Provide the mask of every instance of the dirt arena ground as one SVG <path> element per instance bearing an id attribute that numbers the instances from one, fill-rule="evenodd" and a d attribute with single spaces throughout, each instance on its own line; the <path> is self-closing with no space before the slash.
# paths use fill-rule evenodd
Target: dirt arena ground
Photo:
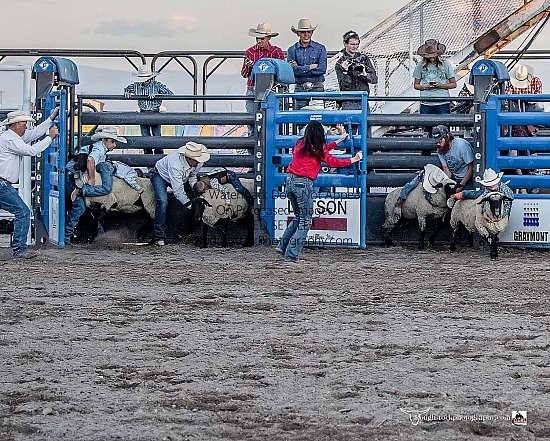
<path id="1" fill-rule="evenodd" d="M 365 250 L 305 250 L 301 264 L 283 264 L 272 249 L 199 249 L 191 245 L 169 245 L 163 248 L 93 244 L 72 246 L 65 250 L 46 249 L 33 261 L 0 260 L 0 440 L 314 440 L 550 440 L 550 345 L 549 254 L 541 251 L 502 250 L 498 262 L 490 262 L 487 250 L 467 250 L 452 254 L 445 250 L 420 252 L 408 247 L 385 248 L 373 246 Z M 527 411 L 527 426 L 511 424 L 512 411 Z"/>

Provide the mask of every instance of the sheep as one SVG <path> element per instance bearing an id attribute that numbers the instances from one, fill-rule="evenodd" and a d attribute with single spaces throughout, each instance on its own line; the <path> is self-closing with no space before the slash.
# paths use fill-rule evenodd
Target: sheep
<path id="1" fill-rule="evenodd" d="M 254 220 L 252 214 L 253 207 L 249 207 L 247 201 L 235 190 L 231 184 L 224 184 L 228 189 L 232 196 L 230 204 L 232 208 L 226 212 L 225 205 L 225 200 L 220 191 L 215 189 L 209 189 L 193 201 L 202 199 L 204 203 L 195 205 L 201 212 L 196 214 L 196 218 L 201 221 L 203 226 L 201 247 L 206 248 L 208 244 L 208 228 L 218 226 L 222 228 L 222 246 L 227 248 L 227 230 L 230 222 L 236 222 L 244 218 L 247 228 L 247 236 L 242 246 L 252 246 L 254 238 Z M 241 179 L 242 184 L 252 195 L 254 182 L 252 179 Z"/>
<path id="2" fill-rule="evenodd" d="M 506 216 L 503 205 L 506 201 L 511 203 L 512 198 L 498 191 L 492 191 L 475 199 L 457 200 L 452 209 L 451 214 L 450 224 L 453 231 L 450 247 L 450 251 L 456 251 L 456 239 L 460 222 L 464 225 L 468 232 L 473 233 L 476 231 L 490 244 L 490 258 L 493 260 L 498 258 L 498 250 L 497 246 L 498 238 L 498 234 L 505 229 L 508 224 L 509 218 L 509 210 Z M 485 203 L 485 213 L 482 209 Z"/>
<path id="3" fill-rule="evenodd" d="M 105 196 L 85 197 L 86 207 L 95 209 L 101 208 L 107 211 L 112 211 L 130 214 L 138 212 L 143 208 L 153 220 L 155 215 L 155 198 L 153 188 L 151 182 L 148 178 L 137 178 L 137 183 L 144 190 L 141 194 L 131 187 L 123 180 L 113 176 L 113 187 L 111 193 Z M 96 185 L 101 185 L 101 175 L 96 173 Z M 143 206 L 136 205 L 140 199 Z"/>
<path id="4" fill-rule="evenodd" d="M 410 219 L 418 219 L 420 233 L 418 249 L 422 251 L 425 247 L 424 242 L 425 238 L 427 219 L 430 218 L 438 220 L 440 225 L 436 231 L 429 239 L 430 244 L 433 246 L 444 217 L 448 210 L 446 205 L 447 195 L 451 190 L 452 184 L 446 184 L 444 188 L 439 188 L 436 193 L 432 195 L 432 203 L 427 201 L 420 185 L 413 190 L 402 206 L 402 216 L 398 217 L 394 214 L 393 210 L 400 193 L 401 188 L 394 190 L 387 195 L 384 208 L 385 214 L 385 221 L 383 225 L 383 239 L 386 244 L 393 246 L 394 244 L 391 238 L 391 233 L 401 218 Z"/>

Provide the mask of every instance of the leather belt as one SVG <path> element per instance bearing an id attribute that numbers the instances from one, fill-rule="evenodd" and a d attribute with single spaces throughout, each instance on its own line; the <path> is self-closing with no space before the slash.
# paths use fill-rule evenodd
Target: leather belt
<path id="1" fill-rule="evenodd" d="M 306 179 L 312 181 L 314 181 L 311 178 L 303 176 L 300 176 L 293 173 L 288 173 L 288 176 L 302 179 Z"/>

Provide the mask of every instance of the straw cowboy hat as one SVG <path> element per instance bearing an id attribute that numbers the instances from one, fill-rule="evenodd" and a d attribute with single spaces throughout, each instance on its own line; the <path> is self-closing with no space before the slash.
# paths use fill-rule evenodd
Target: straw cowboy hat
<path id="1" fill-rule="evenodd" d="M 195 160 L 201 163 L 207 162 L 210 158 L 210 154 L 205 146 L 201 144 L 191 141 L 182 146 L 175 151 L 187 157 Z"/>
<path id="2" fill-rule="evenodd" d="M 114 127 L 104 127 L 104 128 L 97 130 L 95 134 L 91 136 L 91 141 L 97 141 L 103 139 L 112 139 L 118 142 L 127 143 L 127 141 L 124 137 L 118 136 L 117 129 Z"/>
<path id="3" fill-rule="evenodd" d="M 518 64 L 510 71 L 510 81 L 514 87 L 518 88 L 523 89 L 528 87 L 534 75 L 534 68 L 528 65 Z"/>
<path id="4" fill-rule="evenodd" d="M 433 39 L 428 39 L 430 40 L 426 40 L 424 44 L 420 46 L 417 50 L 418 55 L 423 56 L 421 57 L 427 58 L 439 56 L 443 54 L 446 50 L 446 46 Z"/>
<path id="5" fill-rule="evenodd" d="M 489 168 L 484 171 L 483 176 L 483 178 L 478 182 L 487 187 L 489 187 L 498 184 L 501 180 L 501 179 L 505 172 L 501 172 L 497 174 L 493 169 Z"/>
<path id="6" fill-rule="evenodd" d="M 146 82 L 146 81 L 155 77 L 160 73 L 156 72 L 153 72 L 149 66 L 147 65 L 140 65 L 138 69 L 137 76 L 138 79 L 142 82 Z"/>
<path id="7" fill-rule="evenodd" d="M 432 164 L 427 164 L 424 169 L 423 189 L 429 193 L 433 194 L 437 192 L 437 187 L 444 185 L 448 183 L 456 184 L 456 181 L 451 179 L 444 173 L 442 169 Z"/>
<path id="8" fill-rule="evenodd" d="M 273 32 L 272 32 L 270 23 L 259 23 L 256 29 L 251 28 L 250 30 L 249 28 L 249 36 L 259 38 L 270 37 L 274 37 L 279 35 L 279 33 Z"/>
<path id="9" fill-rule="evenodd" d="M 25 121 L 35 122 L 35 120 L 21 111 L 12 111 L 7 114 L 7 118 L 1 122 L 1 125 L 7 126 L 15 123 Z"/>
<path id="10" fill-rule="evenodd" d="M 297 27 L 291 26 L 291 31 L 297 34 L 299 32 L 309 31 L 313 31 L 315 30 L 317 26 L 313 27 L 311 23 L 310 19 L 300 19 Z"/>

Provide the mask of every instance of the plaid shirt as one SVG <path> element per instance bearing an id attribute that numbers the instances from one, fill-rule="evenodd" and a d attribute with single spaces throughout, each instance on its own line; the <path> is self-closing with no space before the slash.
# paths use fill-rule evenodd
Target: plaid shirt
<path id="1" fill-rule="evenodd" d="M 250 76 L 253 68 L 246 65 L 246 59 L 251 59 L 254 63 L 262 58 L 272 58 L 284 60 L 285 57 L 281 48 L 272 45 L 268 43 L 267 47 L 264 49 L 260 49 L 257 44 L 247 49 L 245 53 L 245 59 L 241 70 L 241 74 L 243 78 L 248 78 L 247 85 L 252 86 L 254 85 L 254 81 L 250 80 Z"/>
<path id="2" fill-rule="evenodd" d="M 529 84 L 526 88 L 520 88 L 514 87 L 510 82 L 507 88 L 505 94 L 543 94 L 542 88 L 542 84 L 541 80 L 537 77 L 533 77 Z"/>
<path id="3" fill-rule="evenodd" d="M 173 95 L 173 92 L 165 85 L 153 79 L 145 88 L 141 82 L 135 82 L 127 86 L 124 90 L 125 93 L 141 96 L 147 96 L 152 94 L 157 95 Z M 146 100 L 138 100 L 138 106 L 141 111 L 154 111 L 158 112 L 163 100 L 158 99 L 148 99 Z"/>

